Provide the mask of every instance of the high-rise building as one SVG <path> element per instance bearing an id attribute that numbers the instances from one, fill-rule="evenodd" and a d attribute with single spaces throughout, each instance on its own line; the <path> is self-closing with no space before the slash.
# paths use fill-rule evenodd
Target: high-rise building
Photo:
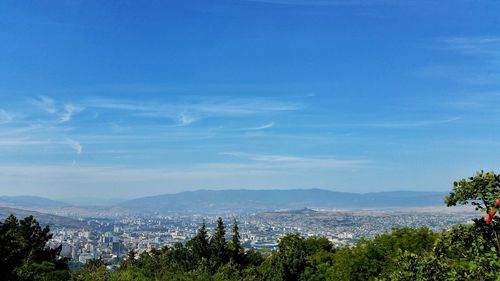
<path id="1" fill-rule="evenodd" d="M 122 250 L 122 243 L 119 241 L 116 241 L 112 242 L 112 253 L 119 256 L 121 254 Z"/>

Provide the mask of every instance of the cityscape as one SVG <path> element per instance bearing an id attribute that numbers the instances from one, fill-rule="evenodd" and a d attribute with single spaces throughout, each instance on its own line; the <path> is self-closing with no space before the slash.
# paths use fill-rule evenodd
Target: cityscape
<path id="1" fill-rule="evenodd" d="M 459 208 L 459 210 L 452 210 L 441 207 L 430 207 L 417 209 L 369 210 L 351 211 L 302 209 L 298 210 L 280 211 L 246 214 L 225 214 L 222 218 L 226 222 L 227 238 L 231 236 L 230 231 L 235 220 L 238 224 L 243 244 L 246 249 L 269 251 L 277 249 L 279 239 L 289 233 L 298 233 L 305 237 L 317 236 L 326 238 L 337 247 L 353 244 L 361 238 L 369 239 L 398 227 L 427 227 L 434 231 L 445 230 L 456 224 L 471 223 L 475 213 L 469 208 Z M 132 216 L 119 219 L 81 219 L 83 227 L 52 227 L 53 238 L 50 243 L 53 248 L 62 245 L 61 255 L 70 258 L 73 263 L 85 264 L 88 260 L 103 259 L 110 269 L 116 266 L 132 251 L 138 254 L 167 246 L 172 247 L 177 243 L 184 243 L 195 236 L 201 225 L 205 223 L 209 232 L 213 232 L 218 216 L 189 215 L 146 217 Z"/>

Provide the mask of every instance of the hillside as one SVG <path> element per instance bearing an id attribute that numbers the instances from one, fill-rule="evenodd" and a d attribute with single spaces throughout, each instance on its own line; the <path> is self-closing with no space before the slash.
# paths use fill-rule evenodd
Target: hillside
<path id="1" fill-rule="evenodd" d="M 69 207 L 70 204 L 45 198 L 36 196 L 0 196 L 0 206 L 7 207 L 17 207 L 40 208 L 48 208 L 65 207 Z"/>
<path id="2" fill-rule="evenodd" d="M 0 220 L 4 219 L 10 215 L 14 215 L 18 218 L 23 218 L 31 215 L 43 226 L 48 225 L 52 226 L 67 227 L 71 227 L 80 228 L 86 226 L 85 222 L 70 218 L 66 217 L 34 211 L 7 207 L 0 207 Z"/>

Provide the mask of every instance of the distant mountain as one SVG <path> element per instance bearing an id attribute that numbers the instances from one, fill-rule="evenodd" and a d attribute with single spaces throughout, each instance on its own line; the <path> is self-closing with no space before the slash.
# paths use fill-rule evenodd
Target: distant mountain
<path id="1" fill-rule="evenodd" d="M 337 192 L 319 189 L 296 189 L 294 190 L 203 190 L 183 192 L 175 194 L 167 194 L 130 200 L 118 205 L 125 208 L 149 212 L 164 213 L 216 213 L 221 212 L 274 210 L 283 209 L 319 208 L 353 209 L 411 207 L 432 206 L 443 206 L 445 192 L 422 192 L 406 191 L 371 193 L 361 194 L 355 193 Z"/>
<path id="2" fill-rule="evenodd" d="M 70 197 L 61 199 L 61 200 L 70 204 L 73 206 L 80 207 L 90 207 L 95 206 L 99 207 L 112 206 L 119 204 L 126 201 L 126 199 L 117 198 L 97 197 L 85 197 L 79 196 L 81 197 Z"/>
<path id="3" fill-rule="evenodd" d="M 4 207 L 0 207 L 0 220 L 2 221 L 11 214 L 15 215 L 18 219 L 22 219 L 26 217 L 31 215 L 43 226 L 48 225 L 52 226 L 69 227 L 81 228 L 87 225 L 85 222 L 62 216 L 55 215 L 43 213 L 35 211 L 19 209 L 15 208 Z"/>
<path id="4" fill-rule="evenodd" d="M 70 204 L 41 197 L 35 196 L 0 196 L 0 206 L 7 207 L 31 208 L 49 208 L 66 207 L 70 206 Z"/>

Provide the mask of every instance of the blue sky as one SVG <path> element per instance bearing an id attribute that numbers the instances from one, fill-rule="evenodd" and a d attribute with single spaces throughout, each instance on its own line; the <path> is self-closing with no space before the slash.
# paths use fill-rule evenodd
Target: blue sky
<path id="1" fill-rule="evenodd" d="M 287 0 L 216 0 L 208 1 L 0 1 L 0 195 L 32 194 L 55 198 L 86 196 L 112 198 L 127 198 L 205 188 L 323 188 L 340 191 L 366 192 L 396 190 L 449 190 L 453 180 L 472 175 L 477 170 L 498 170 L 500 141 L 500 5 L 499 1 Z"/>

